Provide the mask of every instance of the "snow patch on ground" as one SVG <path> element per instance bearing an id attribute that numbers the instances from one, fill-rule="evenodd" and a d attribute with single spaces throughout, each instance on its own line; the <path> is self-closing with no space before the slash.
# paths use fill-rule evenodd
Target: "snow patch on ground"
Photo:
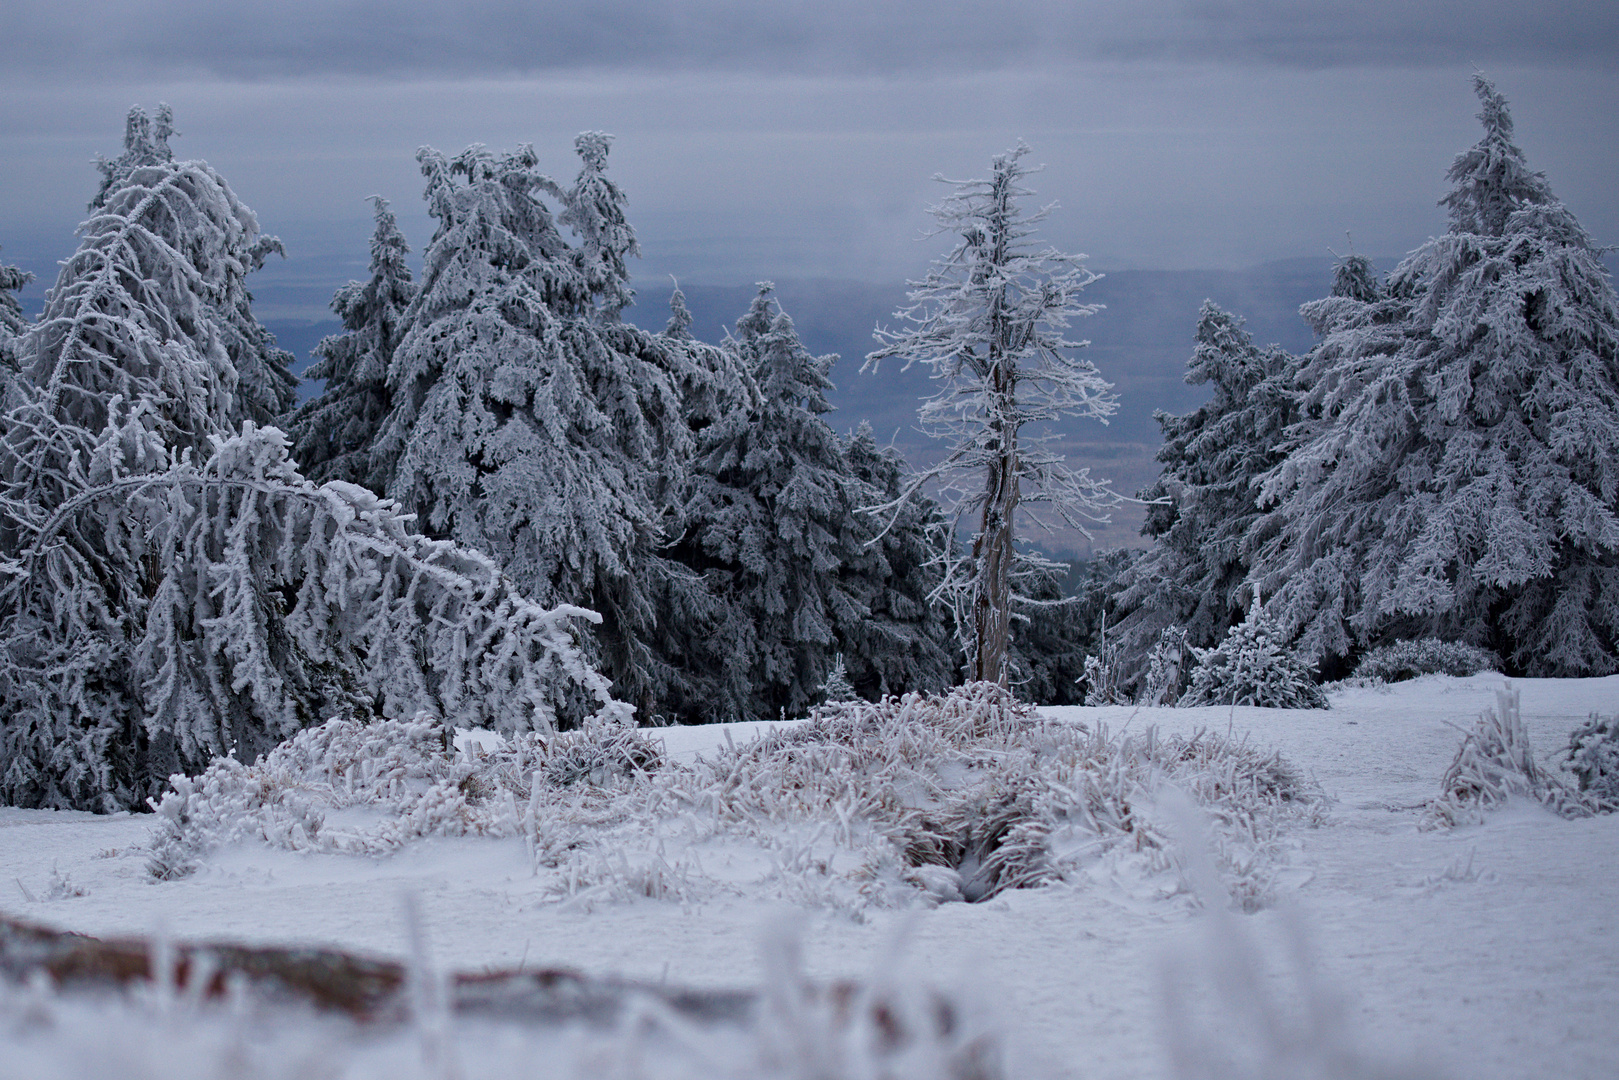
<path id="1" fill-rule="evenodd" d="M 1395 1061 L 1433 1061 L 1444 1076 L 1609 1078 L 1619 1074 L 1619 923 L 1619 815 L 1566 820 L 1521 800 L 1456 829 L 1418 830 L 1421 812 L 1437 795 L 1465 731 L 1494 703 L 1501 676 L 1477 675 L 1335 691 L 1331 710 L 1066 708 L 1041 710 L 1048 719 L 1132 737 L 1155 725 L 1161 738 L 1204 730 L 1284 757 L 1330 797 L 1326 822 L 1287 825 L 1284 905 L 1233 918 L 1252 944 L 1254 983 L 1277 1005 L 1298 1001 L 1305 978 L 1341 1000 L 1341 1037 Z M 409 953 L 399 896 L 417 897 L 432 963 L 445 971 L 545 965 L 716 989 L 765 985 L 760 934 L 787 902 L 769 882 L 770 858 L 821 857 L 812 820 L 781 823 L 774 848 L 725 837 L 664 837 L 664 862 L 701 861 L 704 873 L 733 885 L 694 897 L 569 903 L 519 838 L 425 838 L 382 856 L 286 851 L 243 839 L 218 849 L 187 879 L 156 882 L 146 868 L 151 817 L 0 809 L 0 911 L 101 936 L 166 930 L 181 937 L 333 945 L 396 956 Z M 1166 976 L 1183 991 L 1202 1032 L 1234 1042 L 1203 1049 L 1238 1063 L 1261 1060 L 1248 1012 L 1224 990 L 1210 924 L 1182 897 L 1165 898 L 1129 866 L 1096 859 L 1082 872 L 1038 888 L 1006 890 L 985 903 L 872 907 L 861 922 L 812 898 L 800 899 L 804 977 L 869 981 L 896 970 L 896 951 L 917 980 L 981 999 L 1002 1039 L 1008 1077 L 1146 1078 L 1178 1075 L 1174 1031 L 1165 1032 Z M 0 1002 L 0 1076 L 120 1075 L 116 1069 L 68 1067 L 125 1040 L 158 1053 L 167 1044 L 144 1012 L 110 1002 L 53 1002 L 56 1037 L 28 1024 L 27 988 L 12 988 Z M 1619 676 L 1600 680 L 1517 680 L 1523 724 L 1539 765 L 1554 773 L 1571 731 L 1593 712 L 1619 712 Z M 526 1052 L 550 1062 L 549 1035 L 466 1026 L 453 1030 L 466 1075 L 525 1075 L 495 1067 Z M 648 732 L 670 762 L 713 762 L 754 734 L 700 727 Z M 403 1036 L 326 1075 L 426 1077 L 418 1044 Z M 283 1039 L 290 1060 L 327 1060 L 290 1049 L 321 1045 L 325 1030 L 316 1022 Z M 227 1038 L 226 1017 L 215 1017 L 175 1041 Z M 138 1053 L 122 1075 L 221 1075 L 141 1066 Z M 1294 958 L 1295 920 L 1309 949 L 1302 967 Z M 53 871 L 74 889 L 52 893 Z"/>

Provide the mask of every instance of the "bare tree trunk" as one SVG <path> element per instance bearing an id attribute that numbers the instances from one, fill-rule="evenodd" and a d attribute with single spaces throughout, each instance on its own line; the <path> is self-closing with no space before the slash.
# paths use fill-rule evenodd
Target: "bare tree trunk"
<path id="1" fill-rule="evenodd" d="M 1008 662 L 1015 515 L 1019 494 L 1015 369 L 1009 361 L 1010 329 L 1005 284 L 991 293 L 988 317 L 988 362 L 990 419 L 995 455 L 987 469 L 987 482 L 980 534 L 975 544 L 977 582 L 974 596 L 975 678 L 1008 686 Z M 1002 170 L 994 178 L 995 213 L 990 217 L 988 265 L 998 268 L 1005 265 L 1009 251 L 1010 175 Z"/>
<path id="2" fill-rule="evenodd" d="M 1015 432 L 1003 432 L 1003 450 L 990 468 L 981 532 L 975 544 L 978 580 L 974 606 L 974 630 L 976 642 L 975 678 L 1007 687 L 1008 683 L 1007 657 L 1010 633 L 1011 573 L 1014 556 L 1013 520 L 1019 495 L 1019 486 L 1015 468 Z"/>

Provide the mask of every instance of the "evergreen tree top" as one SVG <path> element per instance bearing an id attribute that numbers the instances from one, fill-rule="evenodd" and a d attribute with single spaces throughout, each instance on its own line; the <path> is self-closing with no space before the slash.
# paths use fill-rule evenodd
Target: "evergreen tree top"
<path id="1" fill-rule="evenodd" d="M 1513 124 L 1507 101 L 1489 80 L 1476 73 L 1472 82 L 1483 108 L 1478 116 L 1486 132 L 1478 144 L 1457 156 L 1446 175 L 1455 187 L 1439 204 L 1450 209 L 1450 232 L 1502 236 L 1513 213 L 1524 206 L 1556 203 L 1544 174 L 1530 169 L 1523 151 L 1512 142 Z"/>
<path id="2" fill-rule="evenodd" d="M 1350 254 L 1337 262 L 1334 267 L 1331 296 L 1346 298 L 1363 303 L 1371 303 L 1383 298 L 1383 288 L 1369 259 L 1361 255 Z"/>
<path id="3" fill-rule="evenodd" d="M 574 231 L 580 242 L 574 256 L 593 304 L 604 322 L 617 322 L 623 309 L 633 303 L 634 293 L 629 287 L 626 258 L 640 255 L 639 243 L 623 209 L 628 199 L 620 187 L 606 176 L 606 163 L 613 137 L 605 132 L 589 131 L 578 134 L 574 146 L 582 167 L 573 188 L 565 195 L 561 221 Z"/>
<path id="4" fill-rule="evenodd" d="M 684 294 L 676 280 L 674 290 L 671 295 L 669 305 L 671 313 L 663 334 L 671 338 L 683 340 L 691 338 L 690 329 L 693 322 L 693 317 L 687 305 Z"/>
<path id="5" fill-rule="evenodd" d="M 411 273 L 405 259 L 410 250 L 388 200 L 379 194 L 369 198 L 373 205 L 375 226 L 371 244 L 371 271 L 374 277 L 388 276 L 406 281 L 411 281 Z"/>
<path id="6" fill-rule="evenodd" d="M 41 392 L 43 408 L 93 436 L 106 425 L 108 401 L 119 396 L 128 404 L 150 396 L 171 445 L 206 450 L 209 435 L 235 431 L 244 419 L 267 425 L 286 412 L 295 399 L 296 378 L 289 372 L 292 359 L 253 315 L 245 279 L 271 252 L 283 252 L 279 239 L 261 234 L 255 213 L 241 202 L 221 175 L 204 161 L 174 161 L 167 145 L 173 114 L 163 105 L 153 120 L 137 107 L 129 115 L 123 156 L 100 165 L 104 180 L 74 256 L 63 262 L 40 319 L 19 348 L 19 365 Z"/>
<path id="7" fill-rule="evenodd" d="M 109 193 L 122 186 L 134 169 L 173 162 L 174 157 L 167 140 L 174 134 L 172 109 L 165 103 L 160 103 L 155 117 L 151 117 L 139 106 L 133 106 L 127 116 L 123 153 L 113 160 L 98 157 L 97 166 L 104 177 L 95 197 L 87 208 L 93 212 L 105 205 Z"/>
<path id="8" fill-rule="evenodd" d="M 792 403 L 817 416 L 833 410 L 824 392 L 835 387 L 830 378 L 830 369 L 838 358 L 834 353 L 815 358 L 803 345 L 790 318 L 781 308 L 773 294 L 774 284 L 761 281 L 750 309 L 736 324 L 736 334 L 731 340 L 758 384 L 766 405 Z"/>

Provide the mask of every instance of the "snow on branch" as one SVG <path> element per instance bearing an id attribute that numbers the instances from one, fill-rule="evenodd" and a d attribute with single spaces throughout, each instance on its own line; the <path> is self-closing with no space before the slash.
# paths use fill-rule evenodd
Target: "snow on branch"
<path id="1" fill-rule="evenodd" d="M 0 616 L 8 626 L 0 651 L 0 682 L 7 704 L 0 716 L 0 797 L 17 804 L 106 808 L 137 806 L 168 773 L 232 753 L 249 760 L 309 724 L 333 714 L 412 713 L 422 708 L 456 723 L 508 730 L 550 730 L 590 714 L 617 716 L 627 712 L 580 653 L 571 622 L 599 617 L 576 607 L 544 608 L 520 596 L 491 560 L 472 549 L 410 532 L 411 516 L 362 488 L 337 481 L 318 488 L 297 474 L 281 431 L 247 424 L 239 435 L 213 439 L 213 453 L 200 464 L 188 452 L 172 456 L 164 469 L 101 476 L 34 525 L 12 514 L 8 525 L 22 535 L 17 557 L 0 569 Z M 101 442 L 119 442 L 122 426 L 146 420 L 143 408 L 119 416 Z"/>

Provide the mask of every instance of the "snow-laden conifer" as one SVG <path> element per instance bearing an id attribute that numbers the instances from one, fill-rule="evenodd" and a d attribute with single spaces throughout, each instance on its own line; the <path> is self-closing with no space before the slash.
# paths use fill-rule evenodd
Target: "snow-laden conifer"
<path id="1" fill-rule="evenodd" d="M 1254 547 L 1275 524 L 1257 505 L 1258 481 L 1285 457 L 1285 430 L 1298 418 L 1292 383 L 1298 362 L 1278 347 L 1258 348 L 1239 319 L 1207 301 L 1201 310 L 1185 379 L 1190 385 L 1210 384 L 1213 394 L 1207 403 L 1185 416 L 1155 413 L 1164 441 L 1156 456 L 1163 468 L 1157 480 L 1139 495 L 1149 505 L 1142 533 L 1155 539 L 1147 554 L 1132 566 L 1115 601 L 1126 614 L 1117 629 L 1121 650 L 1137 676 L 1145 652 L 1171 624 L 1179 627 L 1185 644 L 1209 648 L 1241 619 L 1246 579 Z"/>
<path id="2" fill-rule="evenodd" d="M 971 536 L 968 557 L 948 560 L 949 585 L 959 598 L 956 618 L 973 679 L 1008 684 L 1007 653 L 1014 607 L 1018 600 L 1016 564 L 1027 563 L 1015 545 L 1021 524 L 1037 506 L 1073 529 L 1100 520 L 1114 496 L 1085 470 L 1071 470 L 1043 444 L 1039 429 L 1065 417 L 1106 418 L 1117 405 L 1093 364 L 1071 354 L 1084 344 L 1063 334 L 1071 319 L 1098 309 L 1079 300 L 1083 288 L 1097 278 L 1077 258 L 1035 246 L 1034 230 L 1050 208 L 1026 213 L 1021 203 L 1033 193 L 1024 186 L 1026 145 L 993 159 L 990 178 L 949 183 L 952 192 L 930 211 L 941 233 L 955 234 L 957 243 L 909 293 L 911 306 L 897 313 L 901 327 L 876 333 L 881 346 L 867 356 L 871 368 L 887 357 L 928 364 L 939 389 L 918 411 L 925 428 L 946 443 L 943 459 L 908 483 L 903 498 L 950 477 L 960 479 L 947 507 L 958 532 Z"/>
<path id="3" fill-rule="evenodd" d="M 1197 663 L 1191 673 L 1190 687 L 1177 703 L 1182 706 L 1211 705 L 1237 705 L 1295 709 L 1328 709 L 1327 697 L 1315 680 L 1312 667 L 1289 646 L 1284 632 L 1269 615 L 1256 592 L 1244 621 L 1233 627 L 1213 649 L 1192 648 Z"/>
<path id="4" fill-rule="evenodd" d="M 290 374 L 290 355 L 274 346 L 274 338 L 253 316 L 245 279 L 270 254 L 281 252 L 280 241 L 260 234 L 257 219 L 216 171 L 202 161 L 174 162 L 166 144 L 169 126 L 165 109 L 154 129 L 139 107 L 131 111 L 125 156 L 103 165 L 104 181 L 74 255 L 64 263 L 34 331 L 21 346 L 18 359 L 25 377 L 39 390 L 42 409 L 63 423 L 94 434 L 104 429 L 110 400 L 162 402 L 155 419 L 165 444 L 207 450 L 209 435 L 236 430 L 244 419 L 267 424 L 291 406 L 296 379 Z"/>
<path id="5" fill-rule="evenodd" d="M 834 662 L 821 689 L 822 703 L 832 704 L 857 700 L 857 695 L 852 684 L 849 680 L 843 654 L 839 652 L 835 657 Z"/>
<path id="6" fill-rule="evenodd" d="M 15 340 L 25 331 L 27 323 L 18 300 L 13 294 L 33 280 L 34 275 L 16 267 L 0 264 L 0 378 L 8 371 L 15 372 L 17 363 L 14 353 Z"/>
<path id="7" fill-rule="evenodd" d="M 1545 676 L 1596 675 L 1619 669 L 1619 392 L 1619 304 L 1597 248 L 1513 143 L 1507 103 L 1487 80 L 1477 77 L 1485 137 L 1451 167 L 1450 230 L 1411 253 L 1383 285 L 1305 307 L 1323 337 L 1303 368 L 1305 420 L 1297 449 L 1265 481 L 1263 497 L 1279 501 L 1287 524 L 1255 564 L 1254 575 L 1274 596 L 1274 614 L 1311 656 L 1342 655 L 1379 640 L 1430 636 L 1494 647 L 1516 671 Z"/>
<path id="8" fill-rule="evenodd" d="M 402 317 L 417 292 L 406 258 L 409 249 L 386 199 L 374 197 L 375 227 L 371 243 L 371 276 L 368 282 L 351 281 L 338 289 L 330 306 L 343 322 L 344 332 L 324 338 L 314 349 L 319 358 L 305 373 L 307 378 L 325 380 L 323 392 L 299 410 L 287 425 L 301 472 L 313 481 L 340 480 L 383 492 L 387 480 L 370 461 L 372 447 L 391 404 L 387 386 L 388 367 L 402 334 Z"/>
<path id="9" fill-rule="evenodd" d="M 659 336 L 601 318 L 596 304 L 604 286 L 580 258 L 562 235 L 545 195 L 573 211 L 560 187 L 538 171 L 531 147 L 499 155 L 475 145 L 452 159 L 428 147 L 419 152 L 429 210 L 439 226 L 425 253 L 422 280 L 388 373 L 392 406 L 372 458 L 388 479 L 388 493 L 416 512 L 430 534 L 459 540 L 492 553 L 522 589 L 545 603 L 578 603 L 602 612 L 601 657 L 625 697 L 650 708 L 656 683 L 644 635 L 652 624 L 661 499 L 688 455 L 675 371 L 686 355 Z"/>
<path id="10" fill-rule="evenodd" d="M 227 753 L 246 763 L 298 730 L 331 715 L 409 715 L 420 709 L 467 726 L 546 730 L 593 710 L 621 717 L 624 711 L 578 651 L 571 622 L 590 614 L 575 608 L 545 609 L 519 596 L 495 564 L 475 551 L 410 532 L 410 516 L 362 488 L 338 482 L 318 488 L 297 474 L 281 431 L 246 426 L 238 436 L 218 438 L 206 458 L 188 452 L 127 469 L 128 446 L 148 439 L 147 405 L 125 412 L 118 404 L 81 478 L 81 490 L 34 525 L 0 578 L 0 798 L 11 804 L 105 810 L 138 808 L 173 771 L 195 772 Z"/>
<path id="11" fill-rule="evenodd" d="M 683 517 L 687 533 L 676 550 L 683 563 L 703 573 L 723 603 L 718 623 L 708 635 L 709 662 L 719 674 L 711 718 L 753 718 L 801 714 L 814 702 L 845 636 L 860 628 L 871 614 L 857 568 L 882 556 L 865 545 L 856 510 L 876 495 L 853 474 L 836 433 L 820 417 L 831 408 L 825 397 L 835 356 L 811 356 L 772 294 L 773 287 L 765 282 L 727 344 L 749 381 L 748 401 L 699 430 Z"/>

